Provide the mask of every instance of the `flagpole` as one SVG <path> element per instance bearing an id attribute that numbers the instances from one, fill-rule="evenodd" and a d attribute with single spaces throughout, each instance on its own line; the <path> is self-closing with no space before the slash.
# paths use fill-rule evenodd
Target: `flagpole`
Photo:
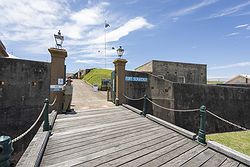
<path id="1" fill-rule="evenodd" d="M 105 33 L 105 70 L 106 68 L 106 19 L 105 22 L 105 27 L 104 25 Z"/>

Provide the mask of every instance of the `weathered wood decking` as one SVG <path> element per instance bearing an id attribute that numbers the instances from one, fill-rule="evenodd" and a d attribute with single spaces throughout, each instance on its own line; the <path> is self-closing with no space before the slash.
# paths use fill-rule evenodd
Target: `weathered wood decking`
<path id="1" fill-rule="evenodd" d="M 52 133 L 53 135 L 50 137 L 40 166 L 84 166 L 88 167 L 95 166 L 107 167 L 112 166 L 129 166 L 127 167 L 144 166 L 152 167 L 159 166 L 245 166 L 245 165 L 220 153 L 205 146 L 201 145 L 179 133 L 160 125 L 125 108 L 120 106 L 111 108 L 84 111 L 80 111 L 76 114 L 58 115 Z"/>

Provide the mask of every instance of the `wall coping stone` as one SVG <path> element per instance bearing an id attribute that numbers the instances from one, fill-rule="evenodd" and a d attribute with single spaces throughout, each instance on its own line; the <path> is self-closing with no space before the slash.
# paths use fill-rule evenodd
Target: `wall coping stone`
<path id="1" fill-rule="evenodd" d="M 250 166 L 250 156 L 244 154 L 230 148 L 224 145 L 218 143 L 214 141 L 207 141 L 207 146 L 212 149 L 225 155 L 247 165 Z"/>
<path id="2" fill-rule="evenodd" d="M 142 115 L 143 112 L 140 110 L 136 108 L 126 104 L 122 104 L 122 106 L 140 115 Z"/>
<path id="3" fill-rule="evenodd" d="M 146 114 L 146 117 L 151 120 L 168 128 L 175 131 L 180 134 L 185 136 L 193 140 L 197 139 L 196 138 L 196 134 L 187 130 L 182 128 L 170 123 L 163 120 L 152 115 L 148 114 Z"/>

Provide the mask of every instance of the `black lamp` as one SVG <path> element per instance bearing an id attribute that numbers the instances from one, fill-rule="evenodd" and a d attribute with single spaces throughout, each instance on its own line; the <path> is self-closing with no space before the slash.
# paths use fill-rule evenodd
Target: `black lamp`
<path id="1" fill-rule="evenodd" d="M 56 48 L 59 48 L 57 49 L 62 48 L 62 44 L 64 40 L 64 36 L 62 36 L 60 31 L 59 29 L 58 34 L 54 34 L 54 36 L 56 44 Z"/>
<path id="2" fill-rule="evenodd" d="M 120 47 L 119 45 L 119 48 L 117 50 L 117 54 L 119 57 L 120 58 L 123 56 L 124 50 L 121 45 Z"/>

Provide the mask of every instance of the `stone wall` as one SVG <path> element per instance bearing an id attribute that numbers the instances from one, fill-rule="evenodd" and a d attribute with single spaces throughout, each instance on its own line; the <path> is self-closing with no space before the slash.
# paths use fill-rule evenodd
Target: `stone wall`
<path id="1" fill-rule="evenodd" d="M 155 75 L 161 76 L 168 80 L 172 81 L 172 82 L 191 83 L 207 84 L 207 74 L 206 65 L 200 64 L 183 63 L 175 62 L 159 61 L 153 60 L 153 69 L 152 73 Z"/>
<path id="2" fill-rule="evenodd" d="M 250 128 L 250 92 L 250 88 L 236 87 L 225 86 L 207 85 L 183 84 L 177 83 L 173 83 L 173 90 L 175 102 L 175 109 L 187 109 L 198 108 L 202 105 L 206 106 L 208 110 L 220 116 L 225 119 L 235 123 L 244 127 Z M 199 112 L 189 112 L 185 113 L 181 112 L 175 114 L 175 124 L 191 131 L 196 132 L 198 131 L 199 123 Z M 232 126 L 217 119 L 209 114 L 207 114 L 206 128 L 208 133 L 222 132 L 229 131 L 240 130 Z"/>
<path id="3" fill-rule="evenodd" d="M 151 75 L 149 75 L 149 86 L 147 89 L 148 94 L 147 94 L 152 101 L 160 105 L 168 108 L 172 108 L 174 107 L 173 92 L 173 83 L 167 80 L 162 79 Z M 159 118 L 165 118 L 163 119 L 169 122 L 174 123 L 175 123 L 174 115 L 175 113 L 174 112 L 170 112 L 160 108 L 154 105 L 152 105 L 151 109 L 150 107 L 151 112 L 150 113 Z"/>
<path id="4" fill-rule="evenodd" d="M 0 111 L 1 115 L 0 120 L 0 135 L 6 135 L 10 136 L 14 138 L 21 134 L 31 126 L 41 112 L 43 105 L 44 99 L 49 97 L 50 73 L 50 63 L 23 60 L 15 59 L 0 59 Z M 30 133 L 24 138 L 16 143 L 14 143 L 14 147 L 17 161 L 22 153 L 26 148 L 36 132 L 36 130 L 39 126 L 34 130 Z"/>
<path id="5" fill-rule="evenodd" d="M 149 82 L 141 82 L 125 81 L 125 88 L 124 93 L 126 96 L 134 99 L 143 97 L 144 95 L 150 93 L 148 92 Z M 125 76 L 128 76 L 148 78 L 148 74 L 146 73 L 137 72 L 133 71 L 126 71 Z M 127 104 L 128 104 L 132 106 L 136 107 L 141 110 L 143 109 L 143 100 L 137 100 L 135 101 L 126 99 Z"/>
<path id="6" fill-rule="evenodd" d="M 145 93 L 152 101 L 164 107 L 183 110 L 200 108 L 201 105 L 205 105 L 207 109 L 220 116 L 228 120 L 245 127 L 250 128 L 250 88 L 243 86 L 218 85 L 196 84 L 188 84 L 176 83 L 156 77 L 150 74 L 130 71 L 126 71 L 126 76 L 144 77 L 148 77 L 148 82 L 125 82 L 125 94 L 131 98 L 138 98 L 143 97 Z M 199 112 L 175 112 L 162 109 L 154 105 L 149 104 L 148 109 L 149 113 L 155 116 L 182 127 L 193 132 L 197 133 L 199 126 Z M 207 114 L 206 128 L 208 133 L 222 132 L 240 130 L 213 117 L 211 115 Z M 127 103 L 139 109 L 143 110 L 143 100 L 135 101 L 127 100 Z"/>
<path id="7" fill-rule="evenodd" d="M 173 95 L 173 83 L 169 81 L 156 77 L 150 74 L 140 72 L 130 71 L 126 71 L 126 76 L 140 77 L 144 78 L 148 78 L 148 82 L 139 82 L 125 81 L 125 95 L 130 98 L 137 99 L 142 97 L 145 95 L 147 95 L 149 99 L 150 99 L 158 104 L 159 104 L 166 107 L 172 107 L 174 106 Z M 148 101 L 148 112 L 160 118 L 164 118 L 166 120 L 172 123 L 174 123 L 175 122 L 174 117 L 174 113 L 172 112 L 165 111 L 159 107 L 153 106 Z M 131 100 L 127 99 L 126 103 L 137 108 L 141 110 L 143 109 L 143 100 Z"/>

